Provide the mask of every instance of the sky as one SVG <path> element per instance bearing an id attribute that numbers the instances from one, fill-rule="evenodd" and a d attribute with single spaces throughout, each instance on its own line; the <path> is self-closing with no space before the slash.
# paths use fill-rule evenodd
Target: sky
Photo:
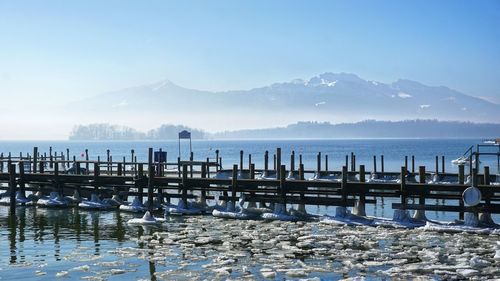
<path id="1" fill-rule="evenodd" d="M 500 1 L 379 1 L 279 1 L 123 1 L 86 0 L 82 1 L 12 1 L 0 0 L 0 99 L 2 121 L 19 111 L 56 105 L 62 105 L 105 92 L 167 79 L 188 88 L 217 91 L 248 89 L 297 78 L 308 78 L 324 72 L 350 72 L 366 79 L 389 83 L 401 78 L 411 79 L 430 85 L 444 85 L 468 94 L 500 103 Z M 33 120 L 19 120 L 20 124 L 2 125 L 5 132 L 21 124 L 28 124 Z M 44 120 L 42 113 L 37 116 L 46 123 L 52 119 Z"/>

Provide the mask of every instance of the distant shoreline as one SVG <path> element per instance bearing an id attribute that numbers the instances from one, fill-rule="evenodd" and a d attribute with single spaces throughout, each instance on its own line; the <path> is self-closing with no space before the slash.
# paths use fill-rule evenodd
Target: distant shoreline
<path id="1" fill-rule="evenodd" d="M 299 122 L 282 127 L 228 131 L 213 133 L 180 125 L 163 125 L 157 129 L 151 130 L 145 133 L 129 127 L 106 124 L 92 124 L 75 126 L 68 140 L 75 141 L 143 141 L 176 140 L 178 132 L 182 130 L 191 131 L 193 140 L 279 140 L 364 139 L 462 139 L 471 139 L 494 138 L 500 137 L 500 124 L 490 123 L 478 123 L 451 121 L 425 120 L 383 121 L 368 120 L 355 123 L 332 124 L 327 122 Z"/>

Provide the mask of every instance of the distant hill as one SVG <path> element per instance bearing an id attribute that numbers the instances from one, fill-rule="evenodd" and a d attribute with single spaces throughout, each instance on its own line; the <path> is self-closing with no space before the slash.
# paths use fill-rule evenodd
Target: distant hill
<path id="1" fill-rule="evenodd" d="M 242 130 L 217 133 L 212 135 L 213 138 L 222 139 L 268 139 L 291 138 L 401 138 L 467 138 L 471 137 L 480 138 L 492 138 L 500 136 L 500 124 L 460 122 L 449 122 L 433 120 L 412 120 L 392 122 L 390 121 L 380 121 L 369 120 L 355 123 L 331 124 L 327 122 L 301 122 L 289 125 L 285 127 L 253 130 Z"/>
<path id="2" fill-rule="evenodd" d="M 182 123 L 190 118 L 189 122 L 198 126 L 218 126 L 216 130 L 228 129 L 232 130 L 244 127 L 275 126 L 294 123 L 303 120 L 318 120 L 342 122 L 355 122 L 368 119 L 379 120 L 387 120 L 434 119 L 442 121 L 488 122 L 500 123 L 500 105 L 453 90 L 443 86 L 428 86 L 415 81 L 401 79 L 392 83 L 383 83 L 365 80 L 353 74 L 343 73 L 325 73 L 306 80 L 297 79 L 289 82 L 279 83 L 249 90 L 218 92 L 203 91 L 184 88 L 167 80 L 147 85 L 133 87 L 103 94 L 80 101 L 70 108 L 84 112 L 94 112 L 98 117 L 100 113 L 108 119 L 114 117 L 122 119 L 133 116 L 160 116 L 173 122 Z"/>
<path id="3" fill-rule="evenodd" d="M 85 126 L 75 126 L 70 136 L 70 140 L 154 140 L 177 139 L 178 133 L 183 130 L 191 131 L 193 139 L 280 139 L 287 138 L 292 139 L 301 138 L 305 139 L 326 138 L 469 138 L 495 138 L 500 136 L 500 124 L 486 123 L 457 122 L 430 120 L 411 120 L 394 122 L 390 121 L 380 121 L 368 120 L 355 123 L 332 124 L 327 122 L 299 122 L 283 127 L 260 129 L 228 131 L 215 133 L 210 133 L 180 125 L 163 125 L 158 128 L 144 133 L 128 127 L 105 124 L 92 124 Z"/>

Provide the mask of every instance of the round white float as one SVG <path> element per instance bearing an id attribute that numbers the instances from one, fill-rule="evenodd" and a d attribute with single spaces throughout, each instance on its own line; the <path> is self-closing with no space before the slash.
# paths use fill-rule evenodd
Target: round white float
<path id="1" fill-rule="evenodd" d="M 465 205 L 468 206 L 474 206 L 480 203 L 481 199 L 481 194 L 480 190 L 476 187 L 471 186 L 464 190 L 462 197 Z"/>

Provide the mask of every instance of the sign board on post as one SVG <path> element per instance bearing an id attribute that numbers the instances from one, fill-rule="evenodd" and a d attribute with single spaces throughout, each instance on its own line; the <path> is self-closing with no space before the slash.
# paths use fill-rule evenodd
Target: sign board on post
<path id="1" fill-rule="evenodd" d="M 191 139 L 191 133 L 189 131 L 185 130 L 184 130 L 180 132 L 179 133 L 179 139 Z"/>
<path id="2" fill-rule="evenodd" d="M 189 139 L 190 145 L 190 152 L 192 152 L 191 136 L 191 132 L 187 131 L 188 130 L 184 130 L 180 132 L 179 132 L 178 136 L 179 148 L 179 159 L 181 156 L 181 150 L 180 143 L 181 139 Z"/>
<path id="3" fill-rule="evenodd" d="M 155 151 L 154 154 L 154 162 L 161 163 L 166 162 L 167 152 L 159 151 Z"/>

